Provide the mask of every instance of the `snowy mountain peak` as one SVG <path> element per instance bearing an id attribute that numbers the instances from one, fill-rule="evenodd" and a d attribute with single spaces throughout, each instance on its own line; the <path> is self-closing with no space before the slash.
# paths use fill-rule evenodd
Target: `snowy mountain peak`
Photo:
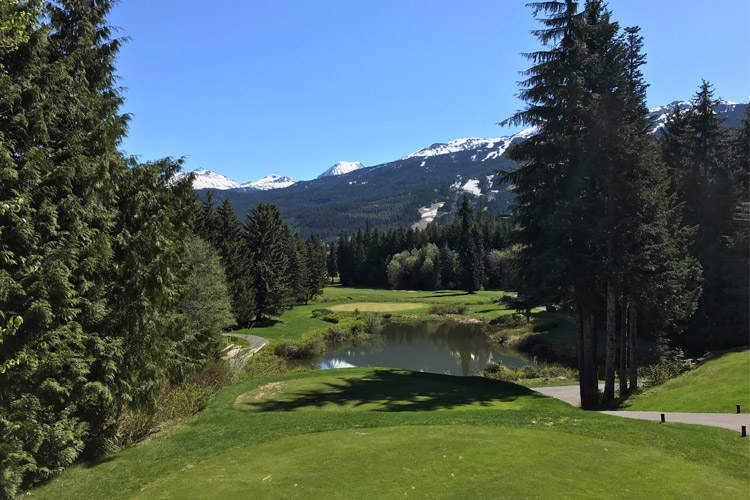
<path id="1" fill-rule="evenodd" d="M 295 184 L 296 181 L 290 177 L 272 174 L 258 180 L 246 182 L 239 185 L 238 187 L 244 190 L 265 190 L 285 188 Z"/>
<path id="2" fill-rule="evenodd" d="M 679 106 L 682 112 L 690 110 L 694 107 L 694 101 L 675 101 L 669 104 L 655 108 L 650 111 L 648 116 L 651 127 L 651 132 L 658 134 L 665 125 L 668 117 L 674 110 L 675 106 Z M 724 100 L 720 100 L 715 109 L 715 113 L 725 119 L 725 125 L 730 126 L 735 126 L 743 117 L 749 103 L 740 103 Z"/>
<path id="3" fill-rule="evenodd" d="M 208 170 L 196 170 L 192 172 L 180 172 L 176 174 L 174 180 L 177 181 L 182 179 L 194 173 L 193 187 L 195 190 L 206 189 L 212 189 L 221 190 L 238 188 L 240 185 L 236 182 L 221 174 Z"/>
<path id="4" fill-rule="evenodd" d="M 490 147 L 494 139 L 472 138 L 462 138 L 446 143 L 436 143 L 429 146 L 418 151 L 403 157 L 402 160 L 420 157 L 424 158 L 427 157 L 449 154 L 473 149 Z"/>
<path id="5" fill-rule="evenodd" d="M 439 143 L 433 144 L 416 152 L 403 157 L 402 160 L 413 158 L 424 158 L 456 153 L 471 150 L 493 150 L 490 154 L 494 157 L 501 156 L 510 145 L 524 140 L 537 133 L 536 127 L 532 127 L 518 132 L 511 136 L 506 136 L 492 139 L 478 138 L 465 138 L 457 139 L 448 143 Z"/>
<path id="6" fill-rule="evenodd" d="M 321 178 L 330 176 L 334 176 L 346 174 L 353 171 L 358 170 L 366 167 L 360 162 L 352 162 L 340 161 L 335 164 L 325 171 L 316 178 Z"/>

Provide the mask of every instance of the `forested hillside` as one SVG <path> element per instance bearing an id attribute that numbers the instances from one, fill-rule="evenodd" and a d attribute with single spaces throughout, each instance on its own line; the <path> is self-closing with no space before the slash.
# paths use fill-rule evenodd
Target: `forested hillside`
<path id="1" fill-rule="evenodd" d="M 494 176 L 494 170 L 511 168 L 513 163 L 503 157 L 491 157 L 485 161 L 472 161 L 471 156 L 488 155 L 490 151 L 469 150 L 452 154 L 428 157 L 413 157 L 373 167 L 365 168 L 343 175 L 327 177 L 299 183 L 285 189 L 261 192 L 219 191 L 215 193 L 216 198 L 227 197 L 241 214 L 260 202 L 270 202 L 277 205 L 293 229 L 304 236 L 314 232 L 327 242 L 336 237 L 341 230 L 352 232 L 368 221 L 374 227 L 385 229 L 395 225 L 408 226 L 420 219 L 419 208 L 438 202 L 446 202 L 440 213 L 454 213 L 464 192 L 454 185 L 458 182 L 462 185 L 470 179 L 477 179 L 487 196 L 486 206 L 495 213 L 508 211 L 512 196 L 505 188 L 493 185 L 487 176 Z"/>

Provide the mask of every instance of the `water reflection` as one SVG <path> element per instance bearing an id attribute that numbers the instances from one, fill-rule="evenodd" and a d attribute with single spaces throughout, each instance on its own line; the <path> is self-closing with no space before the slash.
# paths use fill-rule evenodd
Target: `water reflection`
<path id="1" fill-rule="evenodd" d="M 480 372 L 489 362 L 498 361 L 509 367 L 520 367 L 535 363 L 518 352 L 491 345 L 485 342 L 481 327 L 450 322 L 423 322 L 409 324 L 387 323 L 378 342 L 369 345 L 349 346 L 328 353 L 312 363 L 315 368 L 371 367 L 375 366 L 406 369 L 425 372 L 468 376 Z"/>

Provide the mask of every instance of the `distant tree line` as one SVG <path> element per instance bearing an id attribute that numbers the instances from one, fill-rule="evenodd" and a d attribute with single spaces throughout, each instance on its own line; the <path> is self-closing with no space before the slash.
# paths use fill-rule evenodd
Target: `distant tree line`
<path id="1" fill-rule="evenodd" d="M 336 255 L 335 268 L 343 285 L 429 290 L 442 289 L 459 289 L 473 292 L 485 287 L 499 288 L 511 286 L 513 263 L 511 252 L 508 248 L 511 224 L 504 216 L 487 212 L 482 205 L 481 197 L 476 212 L 465 195 L 454 220 L 443 225 L 431 223 L 422 231 L 397 227 L 382 232 L 367 226 L 352 235 L 342 232 L 337 243 L 332 243 L 331 252 Z"/>

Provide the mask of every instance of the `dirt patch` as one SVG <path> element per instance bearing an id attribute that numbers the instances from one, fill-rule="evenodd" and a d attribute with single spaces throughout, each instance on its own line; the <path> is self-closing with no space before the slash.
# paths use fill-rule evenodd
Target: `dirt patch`
<path id="1" fill-rule="evenodd" d="M 263 400 L 275 396 L 281 392 L 286 384 L 283 382 L 272 382 L 240 395 L 235 400 L 235 406 L 251 404 L 251 403 Z"/>

